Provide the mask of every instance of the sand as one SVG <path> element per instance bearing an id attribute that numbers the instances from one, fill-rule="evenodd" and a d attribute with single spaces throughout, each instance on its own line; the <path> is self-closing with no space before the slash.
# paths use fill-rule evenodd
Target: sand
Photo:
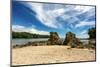
<path id="1" fill-rule="evenodd" d="M 13 48 L 12 51 L 12 65 L 21 65 L 36 64 L 42 64 L 51 63 L 55 63 L 70 62 L 85 61 L 94 61 L 95 59 L 95 50 L 83 49 L 73 48 L 69 48 L 69 46 L 58 46 L 54 45 L 56 46 L 29 46 L 21 48 Z"/>

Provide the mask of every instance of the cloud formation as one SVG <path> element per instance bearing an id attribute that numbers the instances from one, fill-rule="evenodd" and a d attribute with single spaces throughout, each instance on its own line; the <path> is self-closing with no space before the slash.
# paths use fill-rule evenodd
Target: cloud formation
<path id="1" fill-rule="evenodd" d="M 33 33 L 38 34 L 45 35 L 49 35 L 49 32 L 40 30 L 38 30 L 32 27 L 26 27 L 18 25 L 13 25 L 12 27 L 12 31 L 17 32 L 27 32 L 31 33 L 35 34 Z"/>
<path id="2" fill-rule="evenodd" d="M 88 26 L 95 26 L 95 22 L 93 21 L 91 22 L 81 22 L 78 24 L 76 24 L 76 29 L 77 27 Z"/>
<path id="3" fill-rule="evenodd" d="M 78 34 L 77 35 L 78 38 L 88 38 L 89 37 L 88 32 L 87 30 L 84 30 L 82 31 Z"/>
<path id="4" fill-rule="evenodd" d="M 64 27 L 62 23 L 65 22 L 66 22 L 66 27 L 68 22 L 69 24 L 78 22 L 81 23 L 75 26 L 76 27 L 81 27 L 83 25 L 91 25 L 91 21 L 90 23 L 83 23 L 83 20 L 82 20 L 80 20 L 80 17 L 76 17 L 83 14 L 85 15 L 82 17 L 86 18 L 84 20 L 85 20 L 89 19 L 91 16 L 95 16 L 95 7 L 90 6 L 86 6 L 72 5 L 66 5 L 58 4 L 60 5 L 56 4 L 50 4 L 52 5 L 48 4 L 38 3 L 33 3 L 29 2 L 26 4 L 30 5 L 32 10 L 36 12 L 36 16 L 38 20 L 39 19 L 41 22 L 42 23 L 47 26 L 49 27 L 56 28 L 60 28 Z M 95 24 L 95 22 L 93 23 L 92 21 L 92 24 Z"/>
<path id="5" fill-rule="evenodd" d="M 14 3 L 15 7 L 14 9 L 16 10 L 14 15 L 17 15 L 15 16 L 19 19 L 15 19 L 13 23 L 16 23 L 12 27 L 14 31 L 25 32 L 37 33 L 44 34 L 50 34 L 47 32 L 54 31 L 55 31 L 59 33 L 64 36 L 66 33 L 70 31 L 75 33 L 75 34 L 80 36 L 81 37 L 88 37 L 88 35 L 89 34 L 85 33 L 89 28 L 94 27 L 95 27 L 95 22 L 96 24 L 95 17 L 96 19 L 95 14 L 95 7 L 93 6 L 88 6 L 78 5 L 58 4 L 41 3 L 27 2 L 20 2 L 20 4 L 18 2 L 17 7 Z M 19 18 L 18 12 L 21 12 L 20 19 Z M 19 10 L 18 7 L 19 4 L 19 8 L 21 6 L 22 9 Z M 17 23 L 14 22 L 19 22 Z M 25 7 L 23 7 L 24 5 Z M 25 9 L 26 8 L 26 11 Z M 23 20 L 25 21 L 22 21 Z M 32 24 L 29 24 L 30 23 Z"/>

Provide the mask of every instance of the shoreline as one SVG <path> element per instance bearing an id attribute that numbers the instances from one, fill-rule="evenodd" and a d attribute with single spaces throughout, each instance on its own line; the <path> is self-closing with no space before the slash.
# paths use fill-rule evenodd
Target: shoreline
<path id="1" fill-rule="evenodd" d="M 19 44 L 13 45 L 12 44 L 12 48 L 22 48 L 30 46 L 55 46 L 53 45 L 62 46 L 70 46 L 70 49 L 71 48 L 75 48 L 88 49 L 95 49 L 95 48 L 90 46 L 90 44 L 84 44 L 86 45 L 81 44 L 80 46 L 77 45 L 76 47 L 72 47 L 71 45 L 65 45 L 61 44 L 57 45 L 59 44 L 54 44 L 52 45 L 48 44 L 48 41 L 37 41 L 33 42 L 29 42 L 25 44 L 17 45 Z"/>

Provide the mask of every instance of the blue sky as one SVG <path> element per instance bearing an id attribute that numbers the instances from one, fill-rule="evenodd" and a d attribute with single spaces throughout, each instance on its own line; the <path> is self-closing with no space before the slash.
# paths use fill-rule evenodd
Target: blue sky
<path id="1" fill-rule="evenodd" d="M 93 6 L 89 6 L 75 5 L 71 5 L 65 4 L 67 5 L 61 4 L 52 4 L 42 3 L 26 2 L 13 2 L 12 5 L 12 30 L 18 32 L 25 32 L 36 33 L 44 35 L 49 35 L 49 32 L 53 31 L 55 32 L 59 32 L 57 33 L 61 36 L 59 37 L 65 37 L 65 34 L 70 31 L 74 33 L 75 33 L 78 38 L 87 38 L 89 37 L 87 33 L 88 33 L 88 29 L 92 27 L 95 27 L 95 7 Z"/>

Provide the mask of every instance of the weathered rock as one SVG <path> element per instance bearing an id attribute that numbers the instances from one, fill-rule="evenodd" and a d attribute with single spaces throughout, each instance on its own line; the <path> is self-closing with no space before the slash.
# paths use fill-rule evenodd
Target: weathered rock
<path id="1" fill-rule="evenodd" d="M 49 37 L 47 45 L 58 45 L 62 44 L 62 41 L 61 41 L 59 36 L 57 32 L 50 32 L 50 37 Z"/>
<path id="2" fill-rule="evenodd" d="M 70 32 L 69 31 L 66 35 L 65 39 L 63 43 L 63 45 L 67 45 L 73 47 L 73 48 L 79 46 L 81 43 L 79 39 L 77 38 L 76 37 L 74 33 Z"/>

